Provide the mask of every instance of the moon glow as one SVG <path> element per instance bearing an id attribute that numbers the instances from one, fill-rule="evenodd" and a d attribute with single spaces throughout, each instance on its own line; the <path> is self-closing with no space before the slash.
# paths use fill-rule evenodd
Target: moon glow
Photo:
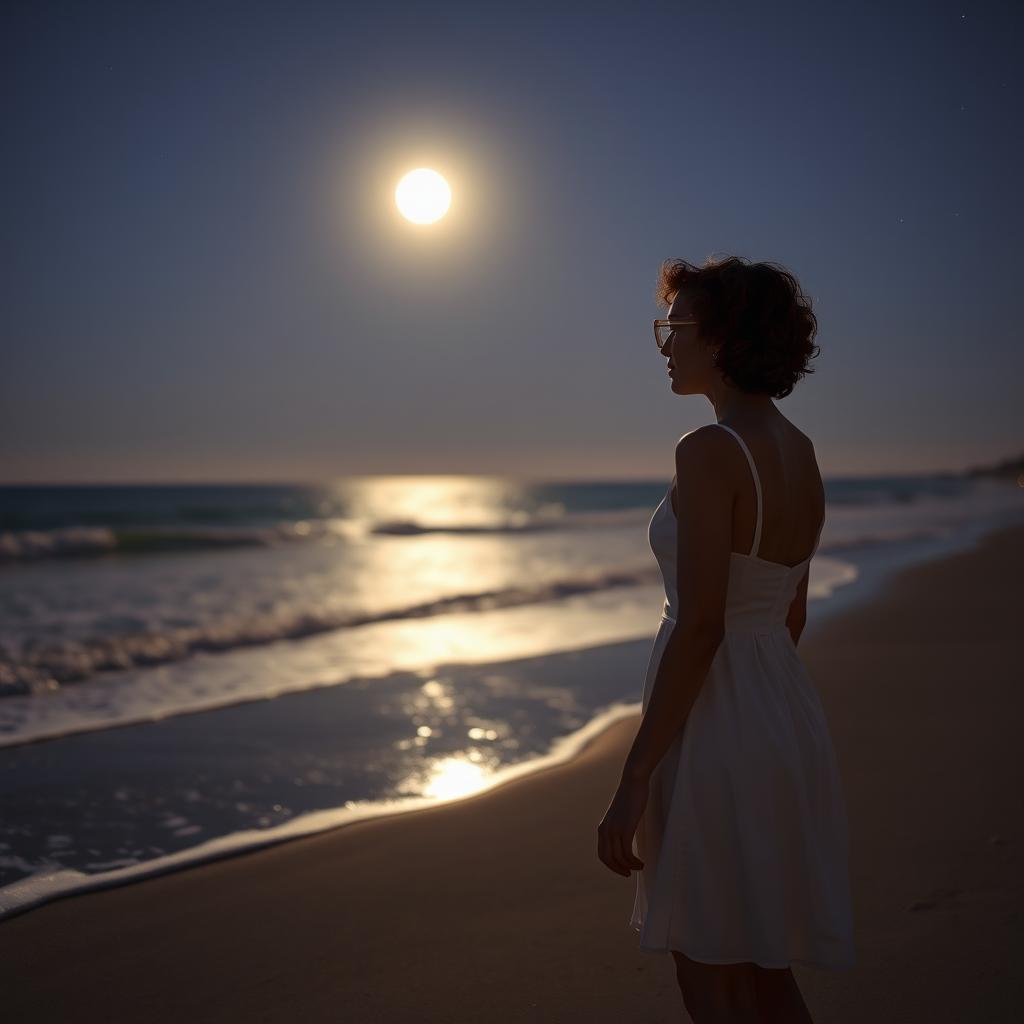
<path id="1" fill-rule="evenodd" d="M 399 183 L 395 192 L 395 202 L 402 215 L 411 222 L 421 224 L 429 224 L 437 221 L 447 213 L 451 202 L 451 191 L 443 176 L 429 168 L 420 168 L 407 173 Z"/>

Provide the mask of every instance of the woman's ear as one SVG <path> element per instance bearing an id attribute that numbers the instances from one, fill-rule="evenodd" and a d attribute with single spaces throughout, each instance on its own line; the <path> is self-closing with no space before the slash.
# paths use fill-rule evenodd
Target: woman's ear
<path id="1" fill-rule="evenodd" d="M 721 348 L 721 342 L 715 340 L 702 338 L 698 336 L 699 343 L 711 358 L 714 365 L 718 366 L 718 359 Z"/>

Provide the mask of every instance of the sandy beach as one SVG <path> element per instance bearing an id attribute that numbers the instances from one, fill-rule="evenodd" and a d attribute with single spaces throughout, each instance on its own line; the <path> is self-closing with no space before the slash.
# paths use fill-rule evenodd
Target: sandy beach
<path id="1" fill-rule="evenodd" d="M 4 1017 L 10 1021 L 194 1021 L 668 1022 L 687 1020 L 670 957 L 641 953 L 628 921 L 636 881 L 614 875 L 597 860 L 595 835 L 639 720 L 631 717 L 608 728 L 572 761 L 447 806 L 366 822 L 118 888 L 55 901 L 0 923 Z M 871 604 L 850 609 L 806 635 L 799 648 L 822 697 L 839 758 L 850 813 L 852 878 L 858 964 L 847 972 L 793 968 L 816 1022 L 1007 1022 L 1020 1019 L 1024 990 L 1024 937 L 1019 732 L 1024 702 L 1017 637 L 1024 575 L 1024 527 L 992 533 L 975 549 L 902 571 Z"/>

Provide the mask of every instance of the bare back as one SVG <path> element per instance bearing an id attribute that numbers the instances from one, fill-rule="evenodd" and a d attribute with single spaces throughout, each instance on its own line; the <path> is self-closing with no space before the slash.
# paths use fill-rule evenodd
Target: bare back
<path id="1" fill-rule="evenodd" d="M 825 493 L 812 441 L 780 414 L 772 419 L 740 424 L 725 424 L 741 436 L 754 460 L 762 491 L 762 527 L 758 550 L 753 554 L 759 559 L 793 567 L 807 559 L 815 546 L 825 513 Z M 740 446 L 733 445 L 732 452 L 722 465 L 734 487 L 732 551 L 750 553 L 755 530 L 757 507 L 756 486 L 747 460 Z M 671 496 L 674 512 L 678 515 L 674 478 Z"/>

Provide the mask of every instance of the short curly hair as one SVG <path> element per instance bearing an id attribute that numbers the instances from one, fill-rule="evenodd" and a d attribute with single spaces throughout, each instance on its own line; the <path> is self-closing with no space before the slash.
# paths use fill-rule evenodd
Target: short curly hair
<path id="1" fill-rule="evenodd" d="M 709 257 L 700 268 L 681 259 L 666 260 L 661 267 L 656 297 L 662 304 L 669 304 L 680 289 L 692 296 L 692 305 L 702 343 L 721 345 L 715 361 L 723 376 L 743 391 L 784 399 L 803 375 L 815 372 L 807 363 L 821 351 L 813 342 L 818 322 L 794 275 L 776 263 L 751 263 L 736 256 L 723 258 Z"/>

